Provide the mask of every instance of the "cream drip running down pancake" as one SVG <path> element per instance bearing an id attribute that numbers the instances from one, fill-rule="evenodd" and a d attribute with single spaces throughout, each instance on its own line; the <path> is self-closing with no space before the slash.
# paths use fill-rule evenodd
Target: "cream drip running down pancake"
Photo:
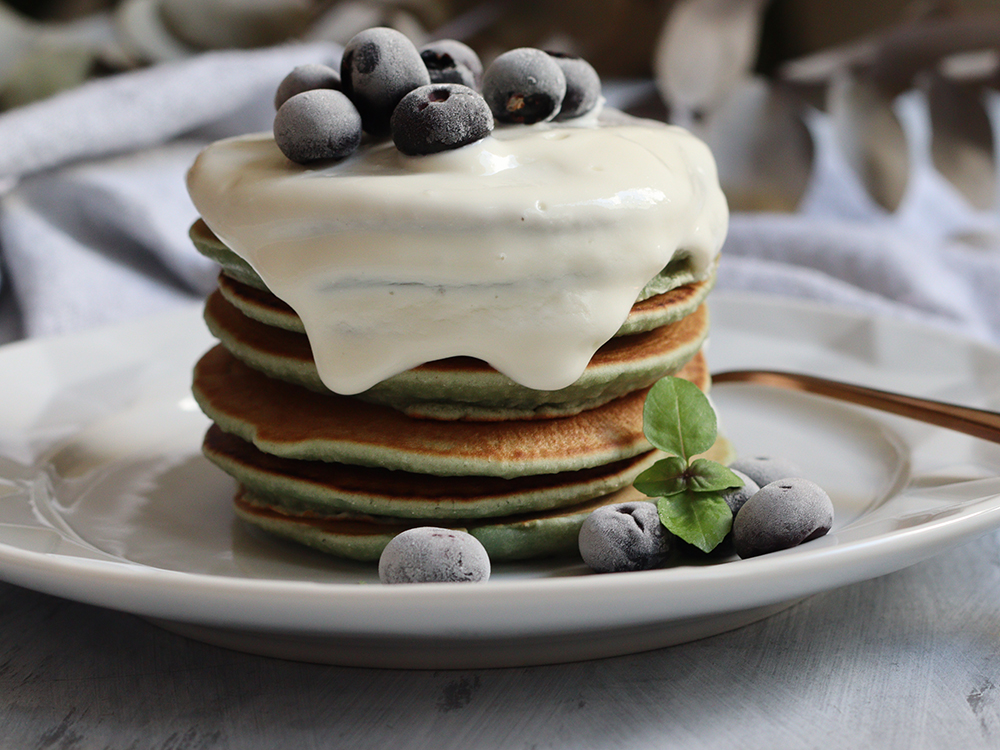
<path id="1" fill-rule="evenodd" d="M 412 157 L 400 153 L 389 143 L 377 143 L 332 166 L 306 169 L 287 160 L 269 136 L 252 136 L 213 143 L 198 158 L 188 175 L 189 192 L 205 223 L 224 244 L 254 268 L 268 289 L 296 310 L 310 339 L 321 380 L 335 393 L 356 394 L 395 374 L 428 361 L 454 356 L 475 356 L 522 385 L 541 390 L 563 389 L 579 378 L 595 351 L 619 329 L 645 286 L 667 266 L 683 257 L 696 278 L 709 274 L 727 228 L 727 211 L 708 148 L 684 131 L 663 125 L 635 124 L 593 127 L 509 126 L 475 144 L 449 152 Z"/>
<path id="2" fill-rule="evenodd" d="M 371 139 L 346 158 L 303 165 L 289 161 L 269 134 L 223 140 L 206 148 L 189 171 L 188 188 L 201 217 L 190 232 L 197 249 L 221 265 L 219 287 L 206 304 L 206 321 L 220 343 L 196 366 L 193 393 L 213 424 L 205 438 L 205 455 L 241 483 L 233 505 L 237 516 L 271 533 L 344 557 L 374 561 L 390 538 L 415 524 L 470 529 L 496 561 L 573 552 L 577 529 L 592 508 L 635 495 L 629 484 L 658 456 L 642 433 L 642 401 L 652 382 L 677 373 L 707 391 L 711 381 L 701 348 L 710 327 L 706 299 L 714 280 L 729 217 L 709 150 L 684 130 L 611 112 L 562 122 L 501 126 L 476 142 L 439 153 L 407 156 L 386 140 Z M 729 444 L 721 438 L 711 452 L 716 461 L 729 459 Z"/>

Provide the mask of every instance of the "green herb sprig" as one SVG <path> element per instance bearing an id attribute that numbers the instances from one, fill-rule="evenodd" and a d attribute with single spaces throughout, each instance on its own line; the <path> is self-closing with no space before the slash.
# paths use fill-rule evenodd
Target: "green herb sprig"
<path id="1" fill-rule="evenodd" d="M 644 406 L 644 432 L 650 443 L 668 455 L 638 476 L 634 482 L 635 489 L 656 500 L 660 521 L 671 533 L 705 552 L 710 552 L 725 538 L 732 526 L 733 515 L 723 496 L 726 490 L 742 487 L 744 482 L 728 468 L 712 460 L 695 457 L 711 448 L 717 439 L 717 417 L 707 397 L 697 386 L 682 378 L 668 377 L 657 382 L 648 393 Z"/>

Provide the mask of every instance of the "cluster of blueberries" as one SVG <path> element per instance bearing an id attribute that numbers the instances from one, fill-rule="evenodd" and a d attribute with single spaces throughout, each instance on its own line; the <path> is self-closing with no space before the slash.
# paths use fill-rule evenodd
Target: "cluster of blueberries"
<path id="1" fill-rule="evenodd" d="M 316 64 L 297 66 L 279 85 L 275 98 L 274 134 L 277 145 L 290 160 L 303 164 L 346 157 L 359 147 L 363 132 L 375 137 L 391 136 L 397 148 L 408 156 L 435 153 L 473 143 L 491 134 L 495 122 L 528 124 L 579 117 L 594 109 L 600 99 L 601 83 L 596 70 L 580 57 L 530 48 L 517 48 L 498 56 L 485 71 L 478 56 L 469 46 L 455 40 L 439 40 L 417 48 L 403 33 L 381 26 L 360 32 L 346 44 L 339 72 L 327 66 Z"/>
<path id="2" fill-rule="evenodd" d="M 730 467 L 744 482 L 744 486 L 730 491 L 724 497 L 734 516 L 732 531 L 719 548 L 725 554 L 735 553 L 743 559 L 793 547 L 826 534 L 832 526 L 834 509 L 828 494 L 816 484 L 800 476 L 801 472 L 789 461 L 780 458 L 757 457 L 737 460 Z M 579 548 L 582 559 L 593 570 L 600 573 L 648 570 L 662 566 L 682 545 L 661 523 L 654 502 L 635 501 L 604 506 L 592 512 L 584 522 L 579 535 Z M 379 563 L 380 580 L 384 583 L 456 582 L 480 582 L 488 580 L 491 570 L 488 554 L 479 541 L 465 532 L 433 527 L 417 527 L 396 536 L 385 548 Z"/>
<path id="3" fill-rule="evenodd" d="M 744 481 L 743 487 L 730 490 L 723 496 L 733 514 L 732 531 L 718 548 L 725 554 L 734 552 L 743 559 L 793 547 L 826 534 L 832 526 L 834 510 L 831 499 L 821 487 L 803 477 L 794 464 L 781 458 L 757 457 L 736 460 L 729 468 Z M 583 524 L 579 538 L 580 553 L 585 563 L 596 572 L 622 572 L 657 568 L 669 559 L 680 544 L 660 522 L 655 504 L 643 501 L 604 506 L 594 511 Z"/>

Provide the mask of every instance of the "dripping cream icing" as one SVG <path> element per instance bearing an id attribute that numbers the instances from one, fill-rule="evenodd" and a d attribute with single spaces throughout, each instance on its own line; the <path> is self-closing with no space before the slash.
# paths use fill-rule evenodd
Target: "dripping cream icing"
<path id="1" fill-rule="evenodd" d="M 286 160 L 269 134 L 251 135 L 215 142 L 202 152 L 188 173 L 188 188 L 196 208 L 212 231 L 259 274 L 269 289 L 297 312 L 305 327 L 321 379 L 329 389 L 342 394 L 360 393 L 386 378 L 425 362 L 458 355 L 477 357 L 525 387 L 551 391 L 570 385 L 581 375 L 595 351 L 618 330 L 645 285 L 673 261 L 683 258 L 696 275 L 708 275 L 725 237 L 729 215 L 708 147 L 682 129 L 657 123 L 624 120 L 614 124 L 517 126 L 497 128 L 492 136 L 457 150 L 422 156 L 405 156 L 388 141 L 367 144 L 343 161 L 306 167 Z"/>

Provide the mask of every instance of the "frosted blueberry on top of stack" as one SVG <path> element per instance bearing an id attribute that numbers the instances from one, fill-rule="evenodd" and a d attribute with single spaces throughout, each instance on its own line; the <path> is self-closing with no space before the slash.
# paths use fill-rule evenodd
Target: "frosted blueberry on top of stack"
<path id="1" fill-rule="evenodd" d="M 592 66 L 577 56 L 522 47 L 500 55 L 485 72 L 476 52 L 459 41 L 446 39 L 429 43 L 418 50 L 403 33 L 387 28 L 374 28 L 360 32 L 346 44 L 339 73 L 322 64 L 297 66 L 281 83 L 274 99 L 278 113 L 273 131 L 278 145 L 290 160 L 303 164 L 346 157 L 360 145 L 362 131 L 378 137 L 391 135 L 399 150 L 409 155 L 430 154 L 471 144 L 491 134 L 494 122 L 527 124 L 580 117 L 594 110 L 600 99 L 600 78 Z M 318 90 L 338 90 L 343 96 L 309 93 Z"/>
<path id="2" fill-rule="evenodd" d="M 420 55 L 426 66 L 432 83 L 458 83 L 477 90 L 481 87 L 483 67 L 479 57 L 473 49 L 461 42 L 449 39 L 443 39 L 428 43 L 420 48 Z"/>

